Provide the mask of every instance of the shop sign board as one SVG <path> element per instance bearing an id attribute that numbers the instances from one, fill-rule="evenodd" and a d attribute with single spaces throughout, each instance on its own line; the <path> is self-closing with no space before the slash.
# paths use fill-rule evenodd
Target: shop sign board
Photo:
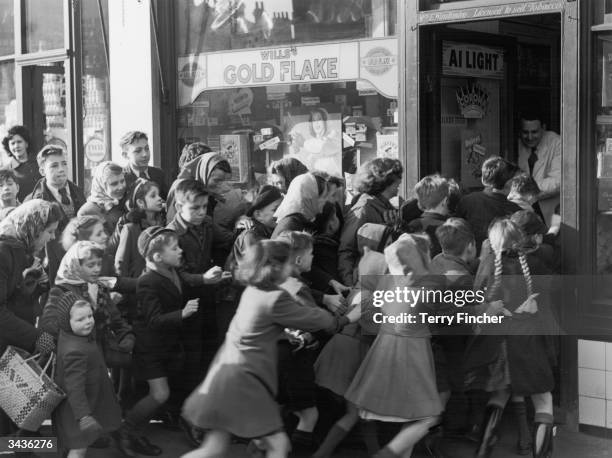
<path id="1" fill-rule="evenodd" d="M 191 104 L 204 90 L 213 89 L 241 88 L 247 86 L 268 86 L 280 84 L 291 84 L 306 85 L 314 83 L 368 80 L 385 97 L 398 98 L 398 38 L 385 38 L 311 45 L 306 45 L 227 52 L 206 53 L 195 56 L 183 56 L 178 58 L 179 106 Z"/>
<path id="2" fill-rule="evenodd" d="M 503 79 L 504 75 L 504 50 L 501 48 L 488 47 L 465 43 L 460 43 L 448 41 L 444 41 L 442 53 L 442 70 L 444 75 L 455 76 Z"/>
<path id="3" fill-rule="evenodd" d="M 476 19 L 493 18 L 561 12 L 564 8 L 564 0 L 544 0 L 540 1 L 524 1 L 497 5 L 463 8 L 451 9 L 440 11 L 433 10 L 420 12 L 418 16 L 418 23 L 421 25 L 440 23 L 456 22 Z"/>

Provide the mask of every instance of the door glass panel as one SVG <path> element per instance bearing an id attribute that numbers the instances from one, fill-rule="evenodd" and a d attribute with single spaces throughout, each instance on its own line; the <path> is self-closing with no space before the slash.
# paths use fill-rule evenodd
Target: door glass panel
<path id="1" fill-rule="evenodd" d="M 16 103 L 15 80 L 14 76 L 15 66 L 13 62 L 4 62 L 0 64 L 0 136 L 4 136 L 11 126 L 17 124 L 16 113 Z"/>
<path id="2" fill-rule="evenodd" d="M 14 45 L 14 15 L 13 11 L 14 5 L 14 0 L 0 0 L 0 56 L 13 54 L 15 52 Z"/>
<path id="3" fill-rule="evenodd" d="M 24 52 L 29 53 L 64 48 L 64 43 L 63 3 L 66 3 L 61 0 L 25 0 L 25 47 Z"/>

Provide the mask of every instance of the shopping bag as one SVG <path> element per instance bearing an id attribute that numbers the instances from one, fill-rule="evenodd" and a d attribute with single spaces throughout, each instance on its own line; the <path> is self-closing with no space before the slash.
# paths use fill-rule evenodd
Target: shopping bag
<path id="1" fill-rule="evenodd" d="M 30 355 L 25 351 L 9 345 L 0 359 L 0 407 L 11 419 L 17 426 L 25 430 L 34 431 L 38 430 L 45 419 L 50 418 L 52 412 L 65 397 L 65 393 L 53 382 L 53 373 L 55 366 L 55 354 L 51 355 L 42 369 L 37 361 L 38 355 Z M 46 372 L 50 366 L 53 371 L 50 377 Z"/>

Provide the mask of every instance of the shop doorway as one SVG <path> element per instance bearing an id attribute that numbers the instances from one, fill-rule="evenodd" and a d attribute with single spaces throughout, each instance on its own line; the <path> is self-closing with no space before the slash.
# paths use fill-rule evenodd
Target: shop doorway
<path id="1" fill-rule="evenodd" d="M 480 165 L 489 155 L 499 155 L 513 162 L 517 160 L 519 120 L 521 113 L 536 111 L 544 117 L 547 129 L 560 133 L 561 93 L 561 14 L 547 14 L 421 27 L 419 39 L 421 60 L 420 79 L 420 175 L 438 173 L 457 179 L 466 190 L 480 189 Z"/>

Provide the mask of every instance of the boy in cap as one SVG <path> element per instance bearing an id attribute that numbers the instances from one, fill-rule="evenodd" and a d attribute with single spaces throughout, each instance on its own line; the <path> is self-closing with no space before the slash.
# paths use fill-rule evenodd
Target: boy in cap
<path id="1" fill-rule="evenodd" d="M 508 195 L 508 200 L 515 203 L 524 210 L 535 212 L 532 204 L 536 203 L 541 191 L 534 179 L 529 175 L 525 173 L 522 173 L 517 175 L 510 180 L 510 191 Z"/>
<path id="2" fill-rule="evenodd" d="M 160 407 L 169 399 L 170 389 L 168 378 L 181 370 L 181 363 L 184 359 L 182 323 L 198 312 L 198 298 L 186 302 L 183 290 L 183 286 L 177 271 L 182 259 L 182 251 L 178 244 L 178 236 L 171 230 L 158 226 L 153 226 L 144 230 L 138 238 L 138 249 L 146 262 L 146 271 L 140 276 L 137 287 L 138 309 L 134 329 L 137 339 L 134 355 L 135 375 L 142 380 L 146 380 L 149 386 L 149 393 L 135 404 L 125 415 L 125 423 L 130 433 L 131 448 L 138 453 L 149 455 L 160 455 L 161 448 L 151 443 L 142 434 L 141 429 L 145 427 Z"/>

